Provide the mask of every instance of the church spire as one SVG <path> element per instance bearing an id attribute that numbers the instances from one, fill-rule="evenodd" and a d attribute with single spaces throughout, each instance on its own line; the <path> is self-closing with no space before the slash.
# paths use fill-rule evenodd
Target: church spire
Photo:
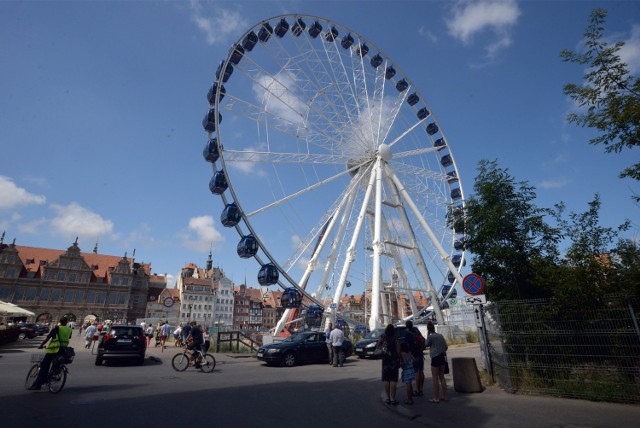
<path id="1" fill-rule="evenodd" d="M 210 250 L 207 261 L 206 266 L 206 270 L 209 271 L 212 269 L 212 243 L 211 245 Z"/>
<path id="2" fill-rule="evenodd" d="M 98 248 L 99 238 L 96 238 L 96 242 L 94 248 L 93 247 L 93 252 L 94 254 L 98 254 Z"/>

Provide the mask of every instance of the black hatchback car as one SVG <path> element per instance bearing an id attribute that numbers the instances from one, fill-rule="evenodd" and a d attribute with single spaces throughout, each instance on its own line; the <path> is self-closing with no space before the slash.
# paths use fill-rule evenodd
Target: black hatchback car
<path id="1" fill-rule="evenodd" d="M 326 344 L 326 336 L 324 332 L 300 332 L 292 335 L 282 341 L 260 347 L 257 354 L 257 359 L 265 362 L 269 365 L 278 364 L 291 367 L 297 364 L 306 363 L 328 363 L 329 359 L 328 350 Z M 353 354 L 353 346 L 350 340 L 345 339 L 342 346 L 344 351 L 343 354 L 345 359 Z"/>
<path id="2" fill-rule="evenodd" d="M 379 328 L 373 330 L 367 334 L 364 338 L 357 342 L 355 346 L 355 353 L 359 358 L 363 358 L 368 357 L 377 358 L 374 353 L 379 337 L 384 334 L 384 328 Z M 395 326 L 396 337 L 402 340 L 406 330 L 406 326 Z"/>
<path id="3" fill-rule="evenodd" d="M 95 361 L 95 365 L 101 365 L 104 360 L 127 359 L 134 359 L 138 365 L 144 364 L 147 341 L 141 326 L 131 325 L 112 325 L 107 333 L 101 337 L 97 347 L 97 355 Z"/>

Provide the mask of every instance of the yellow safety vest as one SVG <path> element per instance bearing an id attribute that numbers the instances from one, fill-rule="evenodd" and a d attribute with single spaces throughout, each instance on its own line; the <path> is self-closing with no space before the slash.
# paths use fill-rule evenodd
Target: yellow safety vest
<path id="1" fill-rule="evenodd" d="M 57 328 L 57 334 L 53 337 L 46 350 L 46 354 L 58 354 L 60 347 L 67 347 L 69 343 L 70 338 L 72 334 L 72 330 L 70 327 L 66 326 L 59 325 Z"/>

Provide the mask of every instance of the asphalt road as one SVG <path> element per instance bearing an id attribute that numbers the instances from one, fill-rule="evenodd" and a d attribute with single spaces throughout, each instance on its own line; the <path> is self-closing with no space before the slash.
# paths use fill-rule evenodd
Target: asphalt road
<path id="1" fill-rule="evenodd" d="M 427 402 L 431 380 L 428 375 L 424 397 L 416 398 L 413 406 L 388 407 L 382 402 L 379 361 L 349 358 L 342 369 L 322 364 L 287 368 L 266 366 L 252 357 L 227 354 L 216 354 L 218 365 L 213 373 L 205 374 L 191 368 L 181 374 L 172 370 L 170 359 L 178 351 L 171 346 L 163 352 L 156 348 L 151 348 L 144 366 L 122 363 L 96 367 L 90 350 L 84 350 L 79 338 L 73 338 L 77 354 L 64 390 L 58 394 L 24 390 L 24 379 L 30 365 L 30 354 L 34 352 L 40 340 L 30 340 L 0 347 L 0 406 L 1 424 L 3 428 L 47 426 L 138 428 L 153 427 L 182 426 L 287 427 L 364 427 L 426 426 L 443 427 L 637 427 L 640 420 L 640 406 L 540 397 L 516 396 L 491 386 L 481 393 L 469 394 L 456 393 L 449 384 L 449 403 L 432 404 Z M 464 356 L 480 357 L 477 346 L 450 347 L 449 357 Z M 403 389 L 397 396 L 402 402 L 404 395 Z"/>

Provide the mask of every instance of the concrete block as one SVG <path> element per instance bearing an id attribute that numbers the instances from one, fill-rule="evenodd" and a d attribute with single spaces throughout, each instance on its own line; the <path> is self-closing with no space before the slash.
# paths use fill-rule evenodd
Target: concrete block
<path id="1" fill-rule="evenodd" d="M 453 377 L 454 389 L 457 392 L 471 393 L 484 391 L 481 383 L 478 369 L 474 358 L 451 358 L 451 369 Z"/>

